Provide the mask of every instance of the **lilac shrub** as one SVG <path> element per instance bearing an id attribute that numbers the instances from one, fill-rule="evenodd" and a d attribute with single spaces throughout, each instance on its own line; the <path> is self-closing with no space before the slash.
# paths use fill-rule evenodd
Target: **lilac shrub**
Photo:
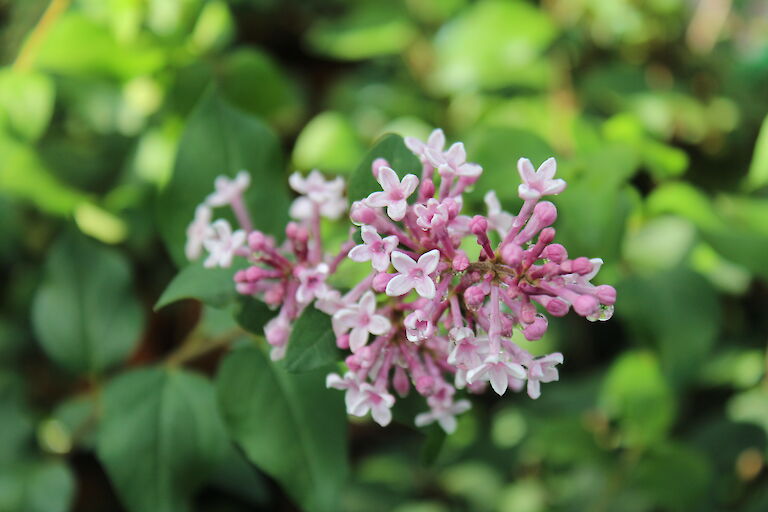
<path id="1" fill-rule="evenodd" d="M 522 182 L 517 191 L 523 203 L 517 216 L 503 211 L 494 191 L 486 194 L 487 215 L 462 216 L 463 193 L 479 179 L 483 168 L 467 161 L 463 143 L 456 143 L 445 150 L 445 137 L 439 128 L 424 142 L 406 137 L 406 145 L 422 163 L 421 177 L 408 173 L 401 179 L 384 158 L 373 161 L 372 172 L 382 189 L 349 207 L 349 219 L 360 228 L 361 245 L 350 236 L 335 255 L 327 252 L 321 236 L 321 218 L 338 219 L 348 210 L 343 179 L 326 180 L 317 170 L 304 177 L 294 172 L 289 184 L 299 195 L 291 207 L 284 244 L 254 229 L 242 198 L 250 180 L 246 172 L 233 179 L 218 177 L 214 191 L 198 209 L 188 231 L 187 256 L 194 260 L 206 252 L 205 267 L 229 267 L 235 257 L 246 259 L 251 266 L 234 274 L 237 292 L 259 298 L 278 312 L 263 330 L 274 361 L 284 357 L 293 323 L 310 304 L 331 316 L 337 347 L 349 351 L 345 373 L 327 375 L 327 386 L 345 391 L 347 412 L 357 417 L 369 414 L 382 427 L 390 423 L 396 394 L 403 397 L 413 389 L 425 398 L 430 409 L 414 418 L 418 427 L 436 422 L 448 433 L 456 429 L 456 416 L 470 408 L 468 400 L 455 398 L 459 389 L 481 394 L 489 385 L 497 394 L 525 389 L 533 400 L 541 395 L 541 384 L 558 380 L 557 365 L 564 363 L 560 352 L 538 357 L 511 340 L 515 328 L 529 341 L 539 340 L 548 329 L 547 315 L 564 316 L 571 310 L 591 321 L 610 319 L 617 294 L 612 286 L 591 284 L 603 261 L 598 258 L 570 258 L 565 247 L 554 242 L 557 208 L 543 197 L 560 194 L 566 187 L 565 181 L 555 178 L 556 162 L 551 157 L 537 169 L 523 157 L 517 165 Z M 371 266 L 370 274 L 344 293 L 328 283 L 345 258 Z M 234 231 L 227 220 L 212 221 L 212 208 L 226 205 L 232 209 L 241 227 Z M 468 236 L 479 245 L 479 253 L 473 259 L 461 246 Z"/>

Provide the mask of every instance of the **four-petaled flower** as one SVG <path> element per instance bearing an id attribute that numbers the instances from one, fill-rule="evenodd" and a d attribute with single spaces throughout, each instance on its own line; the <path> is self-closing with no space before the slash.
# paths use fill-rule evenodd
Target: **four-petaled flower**
<path id="1" fill-rule="evenodd" d="M 527 375 L 528 382 L 527 387 L 528 394 L 532 399 L 536 399 L 541 395 L 540 384 L 559 380 L 558 370 L 554 367 L 558 364 L 562 364 L 564 356 L 560 353 L 553 353 L 542 357 L 534 359 L 527 363 L 528 370 Z"/>
<path id="2" fill-rule="evenodd" d="M 315 298 L 321 299 L 325 297 L 330 290 L 326 283 L 326 279 L 329 273 L 329 269 L 328 265 L 324 263 L 320 263 L 316 267 L 302 268 L 298 271 L 299 286 L 296 292 L 296 300 L 302 304 L 308 304 Z"/>
<path id="3" fill-rule="evenodd" d="M 376 306 L 376 300 L 372 291 L 366 291 L 358 303 L 337 311 L 332 318 L 332 322 L 335 334 L 338 338 L 351 328 L 349 343 L 350 351 L 356 352 L 367 343 L 369 334 L 381 335 L 388 331 L 391 326 L 390 322 L 385 316 L 375 314 Z"/>
<path id="4" fill-rule="evenodd" d="M 387 207 L 387 214 L 392 220 L 399 221 L 404 218 L 407 207 L 407 198 L 416 190 L 419 180 L 414 174 L 408 174 L 400 181 L 394 170 L 388 167 L 380 167 L 377 180 L 382 187 L 383 191 L 375 192 L 369 195 L 365 202 L 372 207 Z"/>
<path id="5" fill-rule="evenodd" d="M 305 178 L 298 172 L 293 173 L 289 178 L 289 184 L 295 191 L 303 195 L 295 199 L 290 209 L 290 214 L 294 219 L 303 220 L 311 218 L 316 208 L 322 216 L 332 219 L 337 219 L 346 211 L 347 201 L 343 196 L 344 182 L 342 178 L 338 177 L 332 180 L 325 180 L 319 171 L 314 170 Z"/>
<path id="6" fill-rule="evenodd" d="M 206 201 L 209 206 L 216 207 L 224 206 L 230 204 L 247 189 L 250 184 L 250 176 L 248 172 L 244 171 L 240 171 L 233 180 L 223 175 L 216 178 L 214 184 L 216 190 L 207 197 Z"/>
<path id="7" fill-rule="evenodd" d="M 345 403 L 348 414 L 351 414 L 360 398 L 360 382 L 356 375 L 352 372 L 346 372 L 343 378 L 334 372 L 326 376 L 326 387 L 342 390 L 346 390 L 345 397 Z"/>
<path id="8" fill-rule="evenodd" d="M 481 365 L 469 371 L 467 375 L 467 380 L 470 384 L 476 382 L 486 380 L 490 381 L 491 386 L 497 394 L 502 395 L 506 392 L 509 384 L 509 377 L 520 379 L 526 379 L 526 371 L 521 365 L 502 360 L 496 355 L 489 355 Z"/>
<path id="9" fill-rule="evenodd" d="M 390 264 L 390 255 L 394 249 L 398 247 L 398 237 L 393 235 L 383 238 L 379 235 L 373 227 L 366 225 L 361 228 L 361 237 L 364 243 L 353 248 L 349 254 L 349 258 L 357 262 L 362 262 L 370 260 L 374 269 L 380 272 L 386 271 Z"/>
<path id="10" fill-rule="evenodd" d="M 429 158 L 427 154 L 427 150 L 431 150 L 437 152 L 442 152 L 445 144 L 445 136 L 443 130 L 438 128 L 432 131 L 426 142 L 420 140 L 413 137 L 406 137 L 404 140 L 406 146 L 421 160 L 422 164 L 429 164 Z"/>
<path id="11" fill-rule="evenodd" d="M 402 252 L 396 251 L 392 253 L 392 264 L 399 273 L 387 283 L 386 294 L 390 296 L 401 296 L 413 289 L 421 296 L 428 299 L 434 298 L 436 290 L 435 284 L 430 276 L 437 268 L 440 257 L 440 250 L 434 249 L 418 257 L 418 263 Z"/>
<path id="12" fill-rule="evenodd" d="M 427 148 L 426 152 L 429 159 L 430 163 L 436 167 L 440 175 L 445 177 L 452 176 L 458 176 L 472 178 L 478 177 L 482 172 L 482 168 L 477 164 L 466 162 L 466 151 L 462 142 L 455 143 L 445 152 Z"/>
<path id="13" fill-rule="evenodd" d="M 553 158 L 546 159 L 536 171 L 531 161 L 526 158 L 521 158 L 518 162 L 518 170 L 523 182 L 518 188 L 518 194 L 521 199 L 526 200 L 536 200 L 546 195 L 555 195 L 560 193 L 566 188 L 566 182 L 561 179 L 553 179 L 556 172 L 556 160 Z"/>
<path id="14" fill-rule="evenodd" d="M 421 309 L 417 309 L 408 315 L 403 322 L 406 330 L 406 336 L 408 340 L 414 343 L 428 339 L 435 333 L 435 327 L 428 314 Z"/>
<path id="15" fill-rule="evenodd" d="M 481 349 L 483 342 L 487 343 L 487 339 L 476 340 L 474 332 L 470 329 L 466 327 L 455 327 L 449 331 L 449 339 L 455 344 L 449 355 L 447 361 L 448 363 L 463 369 L 473 369 L 481 365 L 483 360 L 483 353 Z"/>
<path id="16" fill-rule="evenodd" d="M 206 204 L 202 204 L 196 207 L 194 220 L 188 227 L 186 232 L 187 236 L 187 240 L 185 246 L 185 255 L 190 260 L 195 260 L 201 255 L 205 239 L 210 237 L 213 233 L 211 226 L 212 211 Z"/>
<path id="17" fill-rule="evenodd" d="M 467 400 L 461 400 L 444 405 L 434 407 L 428 412 L 418 414 L 415 418 L 415 426 L 420 427 L 428 425 L 436 421 L 446 433 L 451 434 L 456 431 L 457 423 L 456 416 L 465 412 L 471 408 L 471 403 Z"/>
<path id="18" fill-rule="evenodd" d="M 352 400 L 350 414 L 360 417 L 366 415 L 370 410 L 373 420 L 381 426 L 386 426 L 391 422 L 392 416 L 391 408 L 394 404 L 395 398 L 384 389 L 375 387 L 368 383 L 362 383 Z"/>
<path id="19" fill-rule="evenodd" d="M 218 266 L 225 268 L 231 266 L 232 260 L 235 253 L 244 244 L 246 237 L 245 231 L 239 230 L 233 232 L 228 221 L 221 219 L 214 222 L 211 226 L 212 231 L 211 235 L 202 242 L 209 255 L 204 264 L 205 268 L 210 268 Z"/>

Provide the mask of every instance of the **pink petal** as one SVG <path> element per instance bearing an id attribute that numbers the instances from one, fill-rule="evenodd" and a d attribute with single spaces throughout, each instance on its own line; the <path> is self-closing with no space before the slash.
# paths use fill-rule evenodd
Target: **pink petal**
<path id="1" fill-rule="evenodd" d="M 417 266 L 417 263 L 407 255 L 399 251 L 394 251 L 391 255 L 392 263 L 396 270 L 401 273 L 406 274 L 415 269 Z M 418 265 L 420 267 L 422 265 Z"/>
<path id="2" fill-rule="evenodd" d="M 442 152 L 428 147 L 426 150 L 426 155 L 429 161 L 433 166 L 438 167 L 446 163 L 445 158 Z"/>
<path id="3" fill-rule="evenodd" d="M 380 335 L 385 333 L 390 330 L 391 325 L 389 320 L 385 317 L 381 315 L 374 315 L 371 319 L 368 328 L 369 332 L 375 335 Z"/>
<path id="4" fill-rule="evenodd" d="M 405 215 L 407 207 L 407 203 L 404 199 L 400 201 L 392 202 L 391 201 L 387 207 L 387 214 L 392 220 L 399 221 L 403 219 Z"/>
<path id="5" fill-rule="evenodd" d="M 528 376 L 525 370 L 521 365 L 513 363 L 506 362 L 502 362 L 503 365 L 506 366 L 507 372 L 514 377 L 520 379 L 524 379 Z"/>
<path id="6" fill-rule="evenodd" d="M 507 389 L 508 385 L 508 378 L 507 374 L 504 369 L 496 365 L 495 365 L 489 370 L 490 376 L 490 380 L 491 386 L 496 393 L 500 395 L 503 395 Z"/>
<path id="7" fill-rule="evenodd" d="M 430 299 L 434 298 L 436 291 L 435 285 L 431 278 L 426 276 L 417 280 L 416 279 L 415 288 L 419 295 L 425 298 Z"/>
<path id="8" fill-rule="evenodd" d="M 376 301 L 373 292 L 369 290 L 363 294 L 359 302 L 359 306 L 360 310 L 370 315 L 374 312 L 376 305 Z"/>
<path id="9" fill-rule="evenodd" d="M 388 167 L 381 167 L 379 171 L 378 180 L 382 187 L 384 191 L 389 191 L 398 188 L 400 185 L 400 181 L 395 171 Z"/>
<path id="10" fill-rule="evenodd" d="M 448 163 L 453 167 L 457 167 L 466 161 L 466 152 L 463 143 L 457 142 L 452 145 L 448 150 L 445 156 Z"/>
<path id="11" fill-rule="evenodd" d="M 540 382 L 537 380 L 528 380 L 527 387 L 527 392 L 531 399 L 535 399 L 539 398 L 541 394 L 540 389 Z"/>
<path id="12" fill-rule="evenodd" d="M 466 163 L 460 166 L 459 171 L 459 175 L 467 177 L 475 177 L 479 176 L 482 172 L 482 168 L 480 165 L 472 163 Z"/>
<path id="13" fill-rule="evenodd" d="M 518 190 L 518 195 L 521 199 L 526 200 L 532 200 L 537 199 L 541 197 L 541 193 L 537 190 L 530 187 L 524 183 L 519 185 Z"/>
<path id="14" fill-rule="evenodd" d="M 366 261 L 371 260 L 372 256 L 369 248 L 365 245 L 358 245 L 351 249 L 348 255 L 351 260 L 358 262 L 362 262 Z"/>
<path id="15" fill-rule="evenodd" d="M 359 327 L 352 329 L 350 336 L 349 343 L 350 350 L 354 353 L 364 346 L 365 346 L 368 340 L 369 334 L 367 330 Z"/>
<path id="16" fill-rule="evenodd" d="M 451 434 L 456 431 L 457 425 L 457 421 L 454 415 L 446 414 L 439 417 L 438 422 L 443 429 L 447 434 Z"/>
<path id="17" fill-rule="evenodd" d="M 371 193 L 365 200 L 365 204 L 371 207 L 383 207 L 388 205 L 390 201 L 386 193 L 380 191 Z"/>
<path id="18" fill-rule="evenodd" d="M 397 236 L 393 235 L 387 237 L 383 239 L 384 249 L 387 254 L 391 253 L 399 244 L 399 240 Z"/>
<path id="19" fill-rule="evenodd" d="M 536 181 L 536 175 L 535 170 L 530 160 L 526 158 L 520 158 L 518 161 L 518 171 L 521 178 L 523 182 L 527 184 L 531 182 Z"/>
<path id="20" fill-rule="evenodd" d="M 361 237 L 364 242 L 369 245 L 381 240 L 380 236 L 377 232 L 375 228 L 366 225 L 361 228 Z"/>
<path id="21" fill-rule="evenodd" d="M 489 370 L 489 365 L 483 364 L 473 369 L 468 371 L 466 378 L 467 382 L 472 383 L 481 379 Z"/>
<path id="22" fill-rule="evenodd" d="M 418 155 L 422 155 L 426 147 L 424 143 L 418 139 L 411 137 L 405 137 L 404 140 L 406 147 L 411 150 L 414 154 Z"/>
<path id="23" fill-rule="evenodd" d="M 388 254 L 382 253 L 373 253 L 371 259 L 373 268 L 377 271 L 382 272 L 386 271 L 390 263 L 390 259 Z"/>
<path id="24" fill-rule="evenodd" d="M 376 404 L 371 410 L 372 417 L 376 423 L 383 427 L 388 425 L 391 421 L 392 417 L 392 413 L 390 409 L 382 404 Z"/>
<path id="25" fill-rule="evenodd" d="M 413 288 L 414 284 L 410 278 L 404 275 L 400 274 L 391 279 L 387 285 L 385 291 L 387 296 L 401 296 L 406 294 Z"/>
<path id="26" fill-rule="evenodd" d="M 555 195 L 560 193 L 564 191 L 567 185 L 565 181 L 561 179 L 557 179 L 555 180 L 550 180 L 545 187 L 543 191 L 543 195 Z"/>
<path id="27" fill-rule="evenodd" d="M 400 188 L 402 193 L 405 198 L 409 197 L 416 189 L 418 186 L 419 181 L 418 177 L 413 174 L 407 174 L 403 179 Z"/>
<path id="28" fill-rule="evenodd" d="M 550 157 L 541 164 L 537 172 L 540 177 L 544 179 L 551 180 L 554 176 L 556 172 L 556 161 L 554 157 Z"/>
<path id="29" fill-rule="evenodd" d="M 427 141 L 427 146 L 434 149 L 438 150 L 442 150 L 445 144 L 445 136 L 443 130 L 438 128 L 432 131 Z"/>
<path id="30" fill-rule="evenodd" d="M 418 261 L 418 266 L 425 274 L 429 274 L 433 273 L 436 269 L 438 265 L 440 257 L 440 253 L 438 249 L 434 249 L 426 253 L 421 256 Z"/>
<path id="31" fill-rule="evenodd" d="M 295 172 L 290 175 L 289 180 L 289 184 L 293 190 L 301 194 L 306 194 L 306 190 L 307 192 L 305 181 L 302 176 L 299 172 Z"/>

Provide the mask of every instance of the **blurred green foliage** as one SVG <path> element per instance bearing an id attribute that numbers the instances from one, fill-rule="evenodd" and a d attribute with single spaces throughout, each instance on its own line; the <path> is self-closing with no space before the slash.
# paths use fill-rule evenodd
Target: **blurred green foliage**
<path id="1" fill-rule="evenodd" d="M 0 274 L 0 512 L 213 510 L 486 511 L 763 511 L 768 509 L 766 347 L 768 292 L 768 11 L 763 0 L 70 0 L 0 0 Z M 382 429 L 354 420 L 347 434 L 340 393 L 325 391 L 321 372 L 291 375 L 246 341 L 219 362 L 220 348 L 243 335 L 239 326 L 257 334 L 269 316 L 261 304 L 234 301 L 229 272 L 203 274 L 194 266 L 181 271 L 184 229 L 216 176 L 248 169 L 255 179 L 249 193 L 259 227 L 279 235 L 288 212 L 287 171 L 312 168 L 352 176 L 350 196 L 361 197 L 371 186 L 356 173 L 381 152 L 393 155 L 398 170 L 418 165 L 392 133 L 424 138 L 437 125 L 467 146 L 470 157 L 486 169 L 465 207 L 481 211 L 483 193 L 493 188 L 507 208 L 518 206 L 516 159 L 556 157 L 569 189 L 558 198 L 558 238 L 574 253 L 606 260 L 599 278 L 619 288 L 615 319 L 598 325 L 558 318 L 535 350 L 560 350 L 567 358 L 561 376 L 535 403 L 524 396 L 478 398 L 452 437 L 402 424 Z M 315 369 L 332 357 L 319 350 L 290 364 Z M 322 230 L 341 242 L 348 227 L 328 223 Z M 308 347 L 322 338 L 303 337 Z"/>

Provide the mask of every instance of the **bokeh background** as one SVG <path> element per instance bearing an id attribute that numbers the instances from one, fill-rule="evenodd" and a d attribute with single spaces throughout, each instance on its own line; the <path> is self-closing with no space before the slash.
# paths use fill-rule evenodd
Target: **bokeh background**
<path id="1" fill-rule="evenodd" d="M 343 510 L 415 512 L 670 511 L 768 511 L 766 346 L 768 333 L 768 4 L 763 0 L 541 0 L 0 0 L 0 449 L 0 512 L 123 511 L 114 489 L 92 449 L 99 419 L 89 404 L 104 378 L 67 372 L 48 357 L 30 315 L 51 245 L 63 232 L 80 233 L 121 256 L 119 268 L 133 274 L 126 288 L 130 354 L 123 369 L 165 360 L 191 330 L 220 329 L 223 313 L 189 300 L 153 313 L 152 307 L 176 270 L 158 235 L 155 200 L 172 175 L 178 142 L 197 100 L 212 86 L 237 108 L 263 119 L 279 135 L 286 165 L 273 171 L 284 178 L 294 169 L 350 174 L 379 135 L 389 132 L 425 138 L 434 126 L 467 145 L 469 158 L 486 168 L 467 209 L 481 209 L 483 192 L 493 188 L 509 209 L 518 207 L 516 159 L 555 157 L 569 190 L 555 200 L 559 208 L 558 237 L 573 254 L 605 259 L 600 281 L 617 285 L 619 296 L 613 320 L 592 325 L 580 318 L 557 319 L 535 350 L 565 353 L 560 382 L 546 385 L 539 401 L 519 395 L 477 397 L 454 435 L 445 438 L 401 423 L 385 428 L 355 421 L 348 431 L 352 473 L 343 495 Z M 238 458 L 203 484 L 192 500 L 195 511 L 298 510 L 279 485 Z M 220 353 L 189 361 L 190 368 L 213 375 Z"/>

